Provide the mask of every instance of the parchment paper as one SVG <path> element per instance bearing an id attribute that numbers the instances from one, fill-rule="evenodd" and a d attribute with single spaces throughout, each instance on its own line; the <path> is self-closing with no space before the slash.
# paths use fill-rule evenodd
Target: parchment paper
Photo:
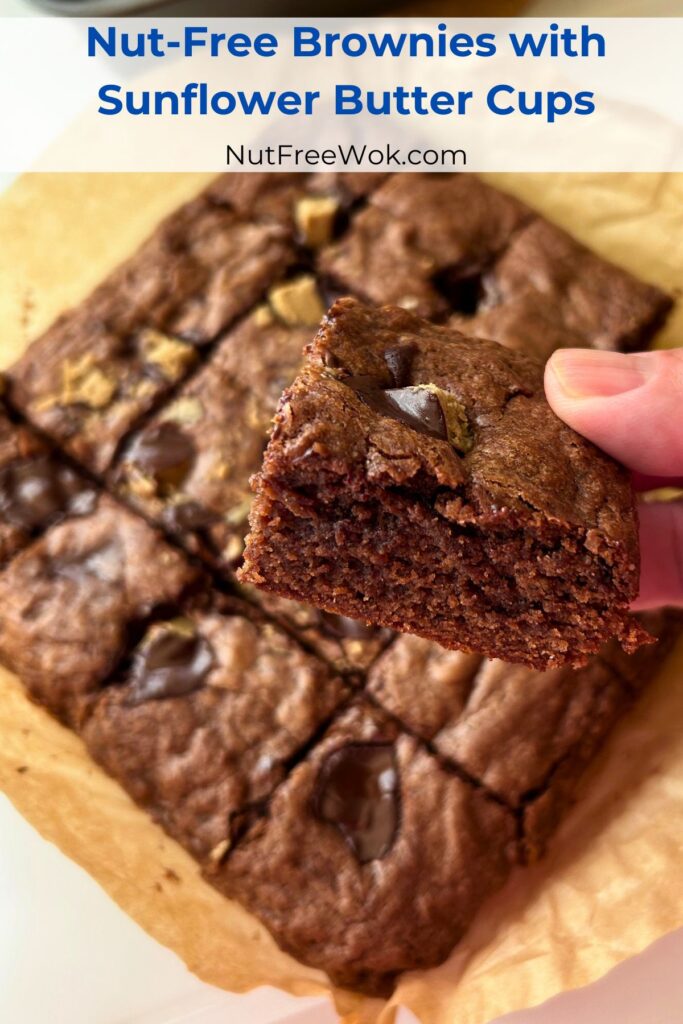
<path id="1" fill-rule="evenodd" d="M 623 722 L 584 785 L 584 795 L 554 841 L 550 856 L 535 869 L 517 872 L 503 893 L 490 902 L 457 952 L 439 969 L 403 976 L 389 1005 L 333 989 L 321 973 L 302 966 L 279 951 L 263 927 L 240 907 L 219 896 L 200 879 L 195 863 L 140 812 L 117 786 L 90 762 L 79 740 L 25 698 L 16 679 L 0 670 L 0 788 L 39 832 L 87 870 L 144 929 L 173 950 L 204 980 L 235 992 L 270 983 L 296 994 L 331 993 L 346 1024 L 389 1024 L 399 1003 L 410 1007 L 425 1024 L 484 1024 L 503 1013 L 535 1005 L 566 989 L 587 984 L 683 922 L 683 649 L 681 645 L 637 709 Z M 200 189 L 207 176 L 195 175 L 37 175 L 22 177 L 0 200 L 0 366 L 8 366 L 59 312 L 80 299 L 147 234 L 160 217 Z M 683 175 L 502 175 L 492 180 L 533 203 L 607 257 L 672 290 L 683 286 Z M 683 307 L 680 302 L 660 343 L 683 343 Z"/>

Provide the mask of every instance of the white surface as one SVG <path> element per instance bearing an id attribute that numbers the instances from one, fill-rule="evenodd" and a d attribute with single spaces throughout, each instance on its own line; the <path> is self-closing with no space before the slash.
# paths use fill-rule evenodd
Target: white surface
<path id="1" fill-rule="evenodd" d="M 264 988 L 242 996 L 226 994 L 195 979 L 176 956 L 152 940 L 106 896 L 89 876 L 43 839 L 19 816 L 6 799 L 0 795 L 0 1021 L 15 1024 L 272 1024 L 334 1024 L 337 1018 L 328 1003 L 310 999 L 296 999 L 273 989 Z M 683 1021 L 683 934 L 682 930 L 662 940 L 639 957 L 624 964 L 590 988 L 563 995 L 534 1010 L 507 1015 L 498 1024 L 679 1024 Z M 414 1020 L 407 1014 L 401 1014 L 401 1024 Z"/>

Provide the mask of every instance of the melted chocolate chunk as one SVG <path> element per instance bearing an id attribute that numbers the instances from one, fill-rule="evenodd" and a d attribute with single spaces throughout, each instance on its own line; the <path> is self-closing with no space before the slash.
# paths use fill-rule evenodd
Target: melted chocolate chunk
<path id="1" fill-rule="evenodd" d="M 188 636 L 172 630 L 162 630 L 136 654 L 133 667 L 133 699 L 137 702 L 152 699 L 169 698 L 186 694 L 202 686 L 215 661 L 213 651 L 208 642 L 202 636 Z"/>
<path id="2" fill-rule="evenodd" d="M 185 434 L 176 423 L 165 421 L 141 433 L 131 444 L 127 453 L 127 461 L 131 462 L 144 474 L 153 478 L 162 488 L 175 489 L 182 484 L 192 467 L 196 454 L 196 450 L 193 440 Z"/>
<path id="3" fill-rule="evenodd" d="M 346 378 L 343 383 L 352 388 L 369 407 L 381 415 L 390 417 L 403 423 L 420 433 L 442 440 L 449 440 L 446 420 L 439 398 L 432 392 L 423 388 L 414 387 L 382 389 L 375 378 L 365 375 Z"/>
<path id="4" fill-rule="evenodd" d="M 93 511 L 96 503 L 96 491 L 68 467 L 61 465 L 48 456 L 41 456 L 34 458 L 17 460 L 5 466 L 0 472 L 0 518 L 19 528 L 30 532 L 47 526 L 63 515 L 86 515 Z"/>
<path id="5" fill-rule="evenodd" d="M 392 346 L 383 353 L 386 364 L 392 376 L 394 387 L 398 388 L 402 388 L 406 386 L 410 383 L 410 372 L 416 352 L 416 346 L 412 343 L 408 343 L 402 345 Z"/>
<path id="6" fill-rule="evenodd" d="M 165 508 L 162 515 L 163 524 L 170 530 L 174 532 L 192 531 L 207 528 L 216 522 L 217 516 L 195 501 L 187 501 L 172 505 Z"/>
<path id="7" fill-rule="evenodd" d="M 327 758 L 320 769 L 314 801 L 316 814 L 324 820 L 333 824 L 338 828 L 358 859 L 362 863 L 383 857 L 393 845 L 398 823 L 399 809 L 399 778 L 392 744 L 353 743 L 332 752 Z"/>

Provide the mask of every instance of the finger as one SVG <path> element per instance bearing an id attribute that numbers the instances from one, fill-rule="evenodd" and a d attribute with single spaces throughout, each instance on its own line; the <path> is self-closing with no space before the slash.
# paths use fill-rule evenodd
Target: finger
<path id="1" fill-rule="evenodd" d="M 632 606 L 636 611 L 671 604 L 683 605 L 683 501 L 664 504 L 644 504 L 639 507 L 640 521 L 641 574 L 639 596 Z"/>
<path id="2" fill-rule="evenodd" d="M 551 406 L 560 418 L 631 469 L 649 476 L 672 478 L 683 476 L 683 349 L 628 355 L 577 349 L 556 351 L 547 364 L 545 378 L 546 395 Z"/>
<path id="3" fill-rule="evenodd" d="M 666 487 L 679 489 L 683 488 L 683 477 L 669 477 L 661 475 L 657 476 L 651 476 L 635 472 L 632 475 L 632 483 L 635 490 L 642 492 L 653 490 Z"/>

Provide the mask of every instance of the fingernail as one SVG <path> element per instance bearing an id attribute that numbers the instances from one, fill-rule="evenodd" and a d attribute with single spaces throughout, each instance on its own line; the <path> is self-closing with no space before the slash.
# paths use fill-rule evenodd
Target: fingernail
<path id="1" fill-rule="evenodd" d="M 611 397 L 631 391 L 644 385 L 650 376 L 647 358 L 642 355 L 629 356 L 611 352 L 584 351 L 577 349 L 556 351 L 550 360 L 549 367 L 559 385 L 567 397 L 574 399 L 594 397 Z"/>

